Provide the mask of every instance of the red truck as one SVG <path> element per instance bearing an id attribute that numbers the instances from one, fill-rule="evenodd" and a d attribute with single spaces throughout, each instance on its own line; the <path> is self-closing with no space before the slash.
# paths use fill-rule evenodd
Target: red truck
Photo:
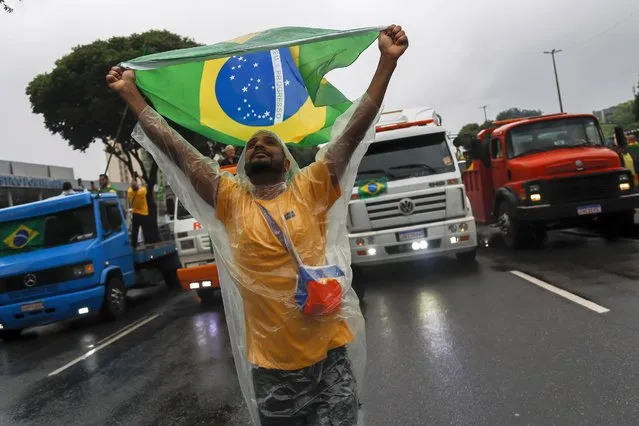
<path id="1" fill-rule="evenodd" d="M 465 148 L 469 153 L 471 164 L 463 173 L 462 178 L 477 222 L 499 227 L 505 243 L 510 248 L 518 248 L 524 245 L 543 243 L 547 230 L 597 225 L 602 228 L 606 237 L 612 239 L 618 237 L 624 226 L 632 223 L 635 208 L 639 206 L 639 195 L 636 191 L 631 173 L 623 167 L 617 154 L 606 147 L 604 137 L 596 117 L 589 114 L 561 114 L 550 115 L 493 122 L 490 128 L 481 131 L 475 136 L 461 136 L 455 139 L 454 144 Z"/>

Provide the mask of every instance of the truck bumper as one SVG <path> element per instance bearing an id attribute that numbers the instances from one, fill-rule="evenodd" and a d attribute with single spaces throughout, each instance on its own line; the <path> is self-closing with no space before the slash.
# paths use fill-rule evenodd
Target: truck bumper
<path id="1" fill-rule="evenodd" d="M 639 207 L 639 193 L 634 193 L 614 198 L 559 204 L 545 204 L 537 206 L 521 206 L 517 207 L 516 216 L 518 220 L 525 221 L 549 221 L 574 218 L 586 217 L 598 214 L 602 214 L 626 211 L 631 211 Z M 590 206 L 596 207 L 595 213 L 588 213 L 580 214 L 579 209 Z M 600 212 L 596 212 L 600 209 Z"/>
<path id="2" fill-rule="evenodd" d="M 88 314 L 93 313 L 100 310 L 104 298 L 105 286 L 100 286 L 90 289 L 56 296 L 41 298 L 9 305 L 0 306 L 0 322 L 4 329 L 23 329 L 29 327 L 39 326 L 68 319 L 88 315 L 79 313 L 80 308 L 88 308 Z M 45 307 L 41 310 L 26 312 L 21 312 L 21 306 L 41 301 Z"/>
<path id="3" fill-rule="evenodd" d="M 349 234 L 351 253 L 351 265 L 377 265 L 436 257 L 444 255 L 471 251 L 477 248 L 477 235 L 474 217 L 470 216 L 462 218 L 434 223 L 418 225 L 395 229 Z M 424 230 L 425 236 L 412 238 L 404 241 L 399 241 L 399 232 Z M 463 223 L 467 225 L 467 230 L 454 232 L 450 230 Z M 413 242 L 418 244 L 424 240 L 428 245 L 413 249 Z"/>

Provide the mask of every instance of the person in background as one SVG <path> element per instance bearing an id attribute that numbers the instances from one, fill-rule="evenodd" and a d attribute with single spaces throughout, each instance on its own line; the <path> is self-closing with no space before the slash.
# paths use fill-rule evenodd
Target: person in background
<path id="1" fill-rule="evenodd" d="M 637 143 L 636 136 L 633 134 L 628 134 L 627 137 L 628 145 L 636 145 Z"/>
<path id="2" fill-rule="evenodd" d="M 99 178 L 99 182 L 100 188 L 98 192 L 101 193 L 109 193 L 107 192 L 117 193 L 116 189 L 111 185 L 108 176 L 105 174 L 100 174 Z"/>
<path id="3" fill-rule="evenodd" d="M 149 223 L 149 205 L 146 199 L 147 191 L 146 182 L 136 173 L 131 182 L 131 184 L 127 192 L 127 198 L 131 207 L 131 245 L 136 249 L 138 242 L 138 236 L 140 233 L 140 228 L 142 228 L 142 235 L 144 239 L 144 243 L 147 244 L 150 242 Z M 139 181 L 143 184 L 141 185 L 137 182 Z"/>
<path id="4" fill-rule="evenodd" d="M 239 160 L 239 156 L 236 154 L 236 150 L 234 146 L 230 145 L 227 145 L 224 151 L 225 155 L 223 159 L 219 162 L 220 166 L 224 166 L 235 165 L 237 164 Z"/>
<path id="5" fill-rule="evenodd" d="M 139 231 L 142 227 L 143 238 L 146 245 L 150 242 L 149 222 L 149 209 L 147 199 L 147 186 L 143 179 L 136 174 L 132 180 L 127 192 L 128 201 L 131 209 L 132 241 L 132 247 L 136 248 L 138 240 Z M 139 185 L 138 180 L 143 184 Z"/>
<path id="6" fill-rule="evenodd" d="M 71 183 L 67 181 L 68 182 L 64 182 L 62 188 L 63 189 L 60 195 L 63 196 L 75 194 L 75 192 L 72 188 L 72 184 Z"/>
<path id="7" fill-rule="evenodd" d="M 628 141 L 621 126 L 616 126 L 614 130 L 614 138 L 615 144 L 613 147 L 614 151 L 618 154 L 622 164 L 622 166 L 631 171 L 633 175 L 635 186 L 639 184 L 639 158 L 635 155 L 628 151 Z"/>

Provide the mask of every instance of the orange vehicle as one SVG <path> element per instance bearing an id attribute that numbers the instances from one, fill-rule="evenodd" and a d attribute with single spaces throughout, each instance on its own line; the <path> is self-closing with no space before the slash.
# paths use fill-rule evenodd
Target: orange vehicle
<path id="1" fill-rule="evenodd" d="M 194 264 L 177 270 L 177 276 L 182 287 L 186 290 L 195 290 L 201 301 L 207 303 L 221 301 L 220 283 L 216 263 L 208 263 L 206 264 Z M 236 174 L 237 165 L 222 167 L 221 170 Z"/>
<path id="2" fill-rule="evenodd" d="M 470 152 L 471 164 L 463 173 L 462 178 L 477 222 L 497 226 L 500 230 L 506 245 L 511 248 L 520 247 L 526 243 L 539 243 L 544 241 L 547 229 L 562 229 L 596 224 L 602 227 L 606 236 L 611 239 L 618 237 L 624 224 L 631 220 L 639 201 L 630 172 L 622 167 L 618 155 L 606 147 L 604 137 L 596 117 L 589 114 L 561 114 L 550 115 L 493 122 L 493 126 L 479 132 L 476 137 L 465 136 L 457 137 L 453 144 L 463 147 Z"/>

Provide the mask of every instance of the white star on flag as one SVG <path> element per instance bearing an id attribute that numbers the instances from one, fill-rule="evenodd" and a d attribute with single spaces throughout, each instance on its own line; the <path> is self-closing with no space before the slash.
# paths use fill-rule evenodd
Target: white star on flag
<path id="1" fill-rule="evenodd" d="M 242 89 L 242 90 L 245 94 L 248 90 L 248 89 L 245 85 Z"/>
<path id="2" fill-rule="evenodd" d="M 284 84 L 287 86 L 290 85 L 290 81 L 289 80 L 285 80 Z"/>
<path id="3" fill-rule="evenodd" d="M 234 80 L 235 78 L 234 74 L 233 76 L 232 74 L 230 77 L 230 80 Z"/>

